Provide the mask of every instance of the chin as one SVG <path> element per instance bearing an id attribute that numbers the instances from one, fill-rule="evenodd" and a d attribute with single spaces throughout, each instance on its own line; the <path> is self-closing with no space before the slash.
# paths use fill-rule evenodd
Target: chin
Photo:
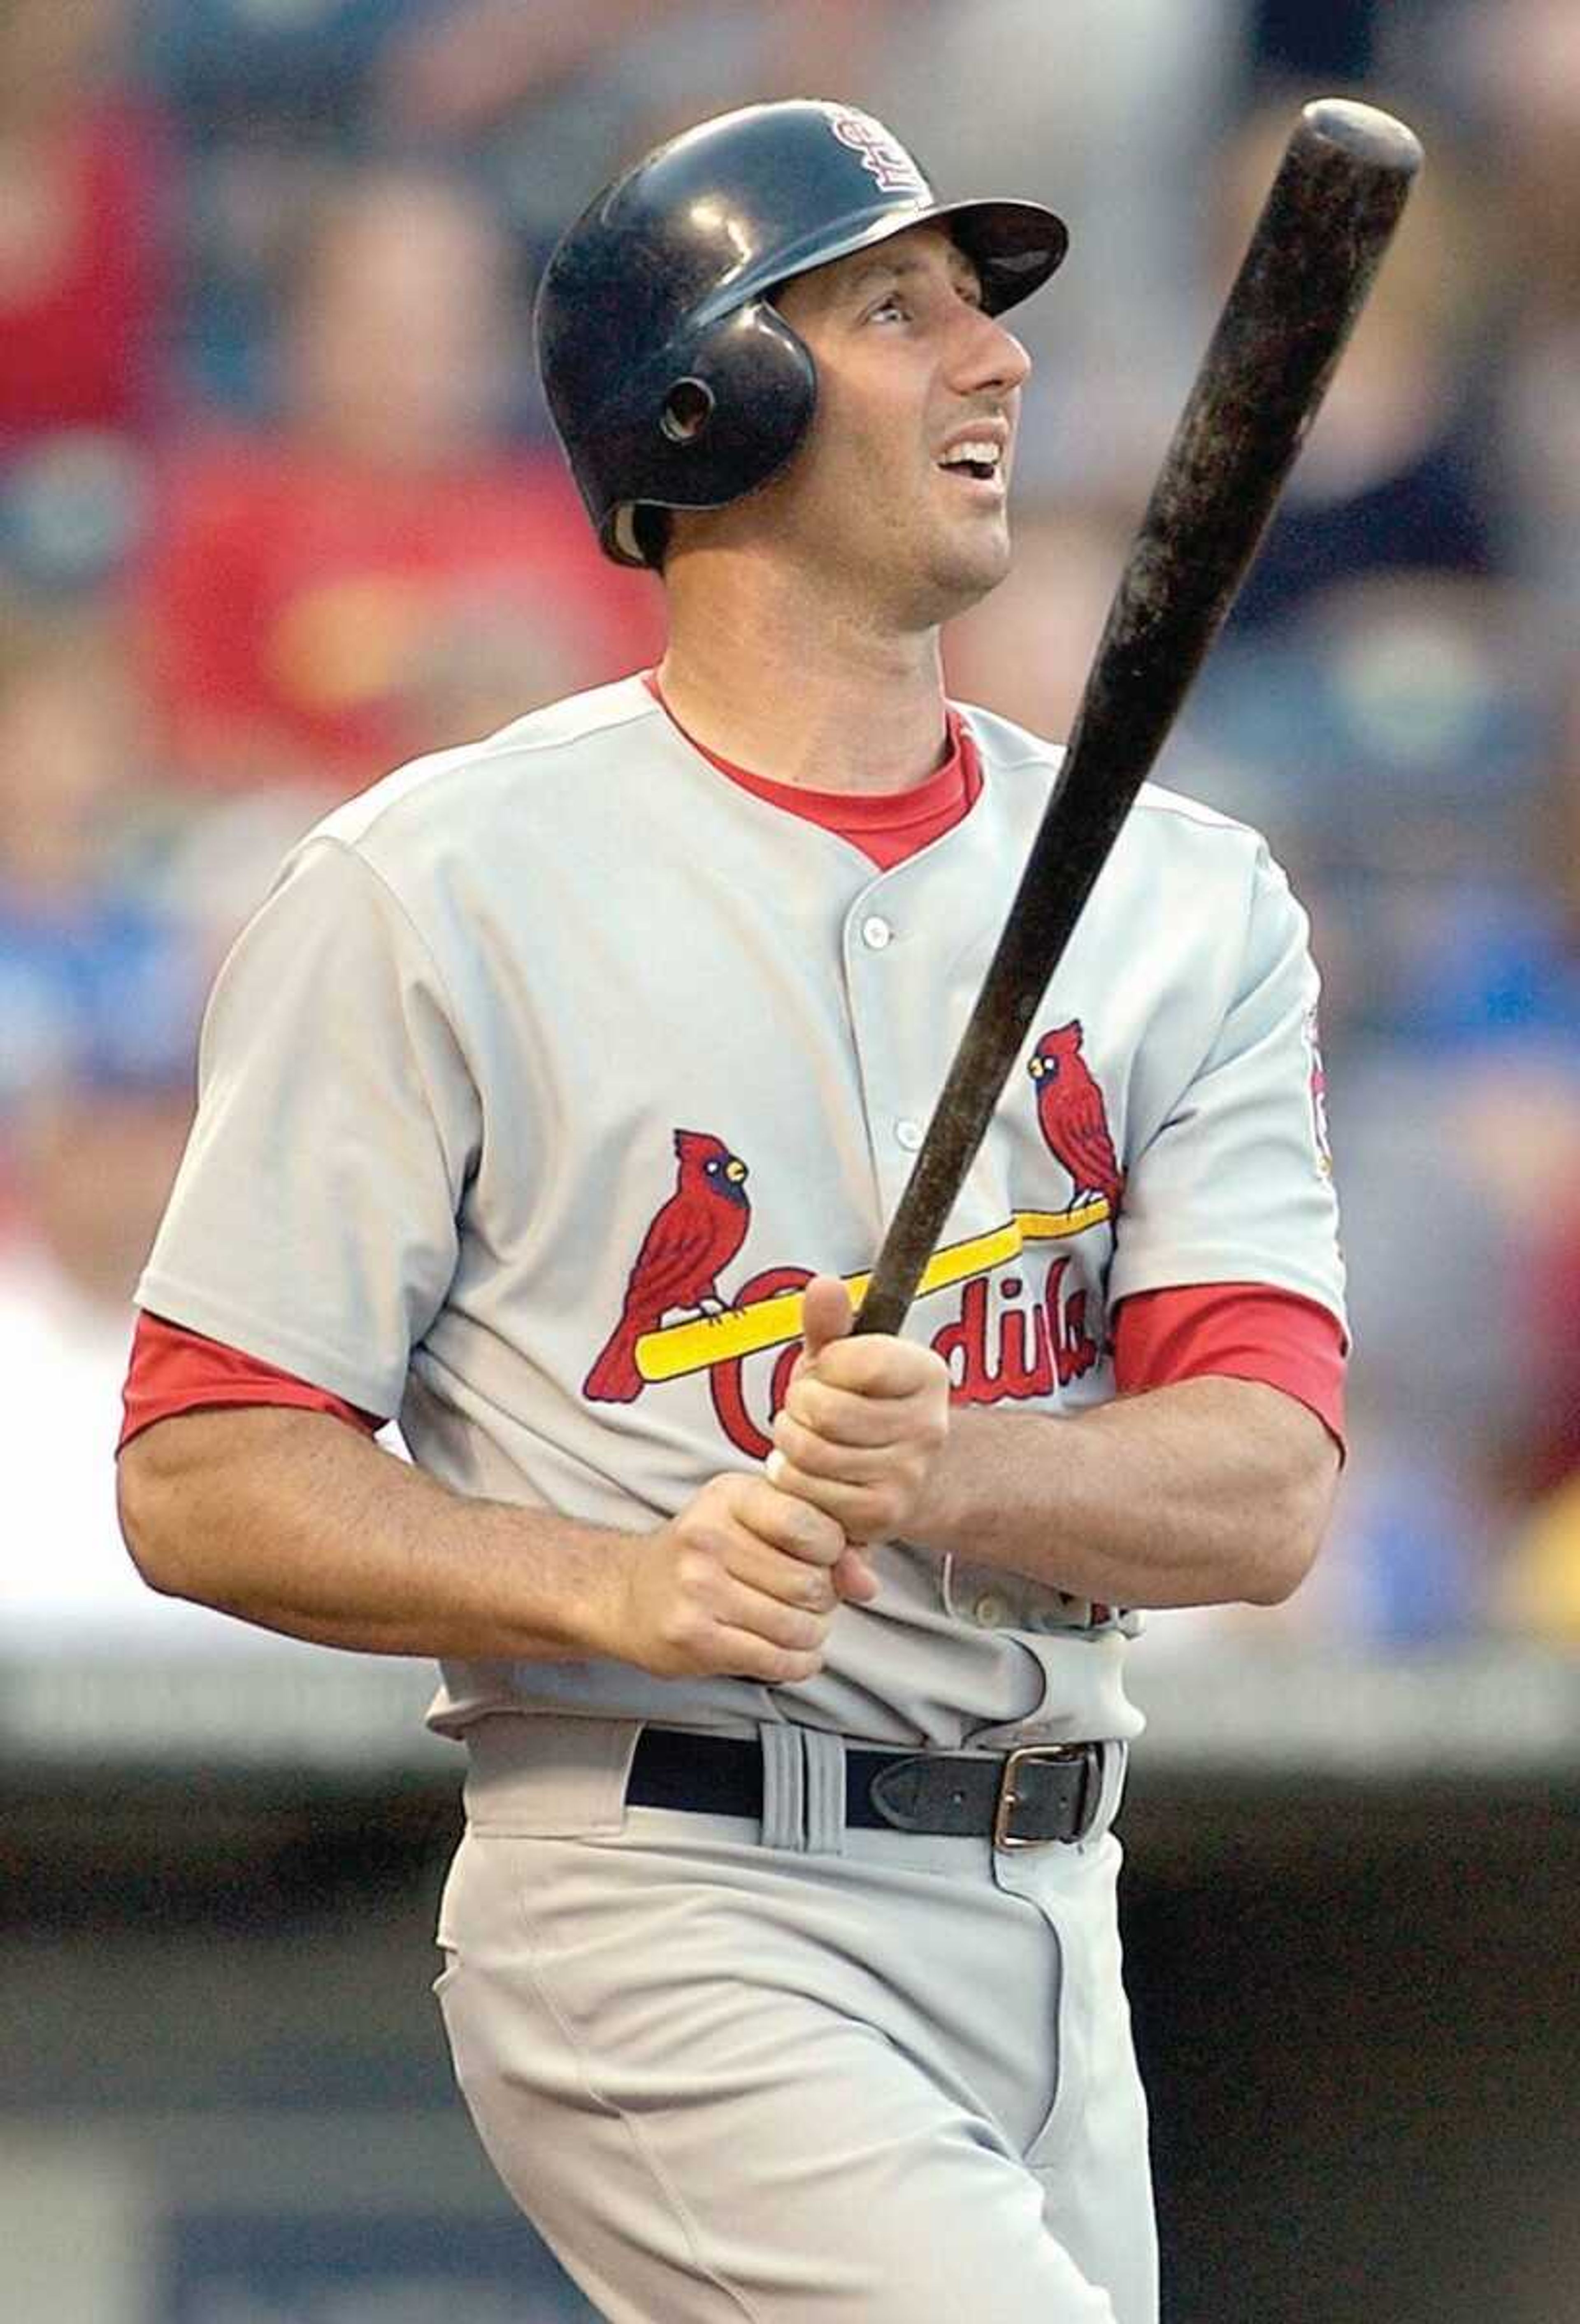
<path id="1" fill-rule="evenodd" d="M 942 621 L 964 613 L 997 587 L 1007 576 L 1012 561 L 1008 534 L 1003 531 L 991 540 L 970 544 L 953 544 L 935 561 L 930 578 L 942 609 L 937 618 Z"/>

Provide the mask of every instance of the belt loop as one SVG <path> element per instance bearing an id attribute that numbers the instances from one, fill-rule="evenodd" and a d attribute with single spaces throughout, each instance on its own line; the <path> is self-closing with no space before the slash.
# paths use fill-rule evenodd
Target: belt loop
<path id="1" fill-rule="evenodd" d="M 762 1843 L 765 1847 L 804 1853 L 807 1846 L 804 1821 L 806 1784 L 803 1742 L 804 1729 L 788 1722 L 767 1722 L 759 1729 L 763 1779 Z"/>
<path id="2" fill-rule="evenodd" d="M 1126 1741 L 1116 1739 L 1104 1745 L 1102 1757 L 1103 1771 L 1098 1802 L 1087 1839 L 1094 1840 L 1104 1837 L 1117 1818 L 1123 1797 L 1128 1764 L 1129 1746 Z"/>
<path id="3" fill-rule="evenodd" d="M 804 1729 L 804 1740 L 806 1788 L 805 1845 L 810 1853 L 843 1855 L 846 1823 L 846 1747 L 842 1737 L 818 1729 Z"/>

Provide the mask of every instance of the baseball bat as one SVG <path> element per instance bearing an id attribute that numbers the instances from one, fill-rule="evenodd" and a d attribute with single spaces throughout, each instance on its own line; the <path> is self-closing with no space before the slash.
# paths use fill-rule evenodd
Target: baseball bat
<path id="1" fill-rule="evenodd" d="M 1241 582 L 1375 275 L 1423 155 L 1409 127 L 1379 109 L 1343 99 L 1318 99 L 1303 108 L 1170 444 L 1109 611 L 1066 752 L 988 971 L 855 1320 L 858 1332 L 899 1330 L 1035 1013 L 1093 887 Z"/>

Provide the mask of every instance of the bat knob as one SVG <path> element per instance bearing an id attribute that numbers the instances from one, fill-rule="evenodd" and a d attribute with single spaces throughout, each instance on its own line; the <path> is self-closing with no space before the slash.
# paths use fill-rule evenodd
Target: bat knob
<path id="1" fill-rule="evenodd" d="M 1421 165 L 1424 152 L 1420 141 L 1404 123 L 1379 108 L 1351 99 L 1330 97 L 1314 100 L 1304 106 L 1301 117 L 1307 134 L 1344 149 L 1357 163 L 1412 179 Z"/>

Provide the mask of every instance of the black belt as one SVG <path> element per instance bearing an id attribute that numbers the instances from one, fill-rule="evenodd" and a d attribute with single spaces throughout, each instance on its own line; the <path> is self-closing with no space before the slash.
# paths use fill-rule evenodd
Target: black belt
<path id="1" fill-rule="evenodd" d="M 918 1834 L 988 1837 L 997 1848 L 1012 1849 L 1083 1839 L 1093 1827 L 1101 1797 L 1104 1756 L 1100 1743 L 1021 1747 L 1000 1757 L 913 1754 L 845 1748 L 846 1823 L 863 1829 L 890 1828 Z M 762 1820 L 764 1760 L 754 1740 L 648 1727 L 638 1738 L 627 1789 L 628 1803 Z"/>

